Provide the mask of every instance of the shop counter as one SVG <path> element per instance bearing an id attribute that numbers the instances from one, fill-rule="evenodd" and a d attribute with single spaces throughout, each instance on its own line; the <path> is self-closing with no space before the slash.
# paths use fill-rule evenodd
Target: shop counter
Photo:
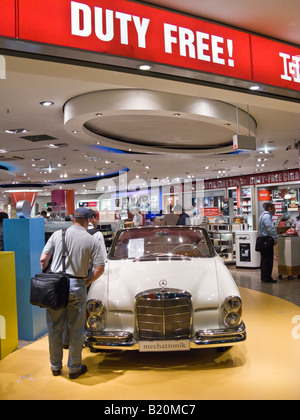
<path id="1" fill-rule="evenodd" d="M 300 278 L 300 236 L 293 236 L 283 235 L 278 237 L 278 274 L 280 279 L 283 275 L 287 275 L 290 279 L 297 275 Z"/>
<path id="2" fill-rule="evenodd" d="M 236 255 L 236 267 L 241 268 L 260 268 L 260 263 L 261 257 L 259 252 L 255 251 L 256 240 L 257 236 L 257 231 L 235 231 Z"/>

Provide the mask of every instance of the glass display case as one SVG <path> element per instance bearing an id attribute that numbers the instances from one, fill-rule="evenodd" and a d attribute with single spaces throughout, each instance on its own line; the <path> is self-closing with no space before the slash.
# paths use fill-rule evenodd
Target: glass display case
<path id="1" fill-rule="evenodd" d="M 214 247 L 216 251 L 224 261 L 226 263 L 234 263 L 235 261 L 234 233 L 232 232 L 224 231 L 226 232 L 220 232 L 213 231 L 215 232 L 210 232 L 210 236 Z"/>

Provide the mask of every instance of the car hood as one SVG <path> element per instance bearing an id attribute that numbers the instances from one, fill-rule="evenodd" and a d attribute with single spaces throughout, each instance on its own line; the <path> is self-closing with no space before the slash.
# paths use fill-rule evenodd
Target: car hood
<path id="1" fill-rule="evenodd" d="M 174 261 L 144 261 L 142 262 L 130 260 L 110 260 L 107 265 L 105 278 L 100 278 L 94 286 L 90 297 L 96 297 L 105 300 L 109 310 L 124 311 L 134 311 L 135 296 L 141 292 L 146 290 L 160 288 L 160 281 L 164 279 L 167 283 L 166 288 L 185 290 L 192 294 L 194 310 L 199 309 L 211 309 L 219 307 L 218 279 L 217 279 L 216 258 L 195 258 L 190 260 Z"/>

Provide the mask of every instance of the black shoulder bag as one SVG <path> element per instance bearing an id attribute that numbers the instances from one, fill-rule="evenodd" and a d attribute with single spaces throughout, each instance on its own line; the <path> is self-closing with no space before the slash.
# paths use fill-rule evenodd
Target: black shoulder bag
<path id="1" fill-rule="evenodd" d="M 62 230 L 62 259 L 63 271 L 58 273 L 49 272 L 36 274 L 31 280 L 30 302 L 31 304 L 42 308 L 58 310 L 66 307 L 69 301 L 70 279 L 71 276 L 65 272 L 65 230 Z"/>
<path id="2" fill-rule="evenodd" d="M 260 252 L 269 252 L 274 246 L 274 239 L 270 236 L 257 236 L 255 248 L 255 251 Z M 261 228 L 261 225 L 262 219 L 260 219 L 259 227 L 258 229 L 260 232 Z"/>
<path id="3" fill-rule="evenodd" d="M 266 236 L 258 236 L 256 240 L 256 244 L 255 249 L 257 252 L 266 252 L 271 251 L 274 246 L 274 240 L 272 237 Z"/>

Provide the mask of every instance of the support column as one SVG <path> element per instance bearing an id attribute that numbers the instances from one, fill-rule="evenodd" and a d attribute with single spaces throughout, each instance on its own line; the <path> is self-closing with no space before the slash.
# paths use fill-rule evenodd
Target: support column
<path id="1" fill-rule="evenodd" d="M 70 215 L 74 213 L 75 207 L 75 194 L 74 190 L 66 190 L 66 203 L 69 216 Z"/>
<path id="2" fill-rule="evenodd" d="M 74 190 L 53 190 L 51 193 L 51 200 L 52 202 L 56 202 L 56 206 L 67 206 L 67 212 L 69 215 L 74 213 L 75 207 L 75 194 Z"/>
<path id="3" fill-rule="evenodd" d="M 45 310 L 30 304 L 30 289 L 31 279 L 36 273 L 41 272 L 40 261 L 40 257 L 45 244 L 44 218 L 38 218 L 30 219 L 24 218 L 18 219 L 4 219 L 3 223 L 4 229 L 4 251 L 13 251 L 15 255 L 16 283 L 17 299 L 18 329 L 19 340 L 34 340 L 47 332 L 46 317 Z"/>
<path id="4" fill-rule="evenodd" d="M 66 204 L 65 191 L 66 190 L 54 190 L 52 191 L 51 192 L 51 202 L 55 202 L 57 206 L 61 206 Z"/>

